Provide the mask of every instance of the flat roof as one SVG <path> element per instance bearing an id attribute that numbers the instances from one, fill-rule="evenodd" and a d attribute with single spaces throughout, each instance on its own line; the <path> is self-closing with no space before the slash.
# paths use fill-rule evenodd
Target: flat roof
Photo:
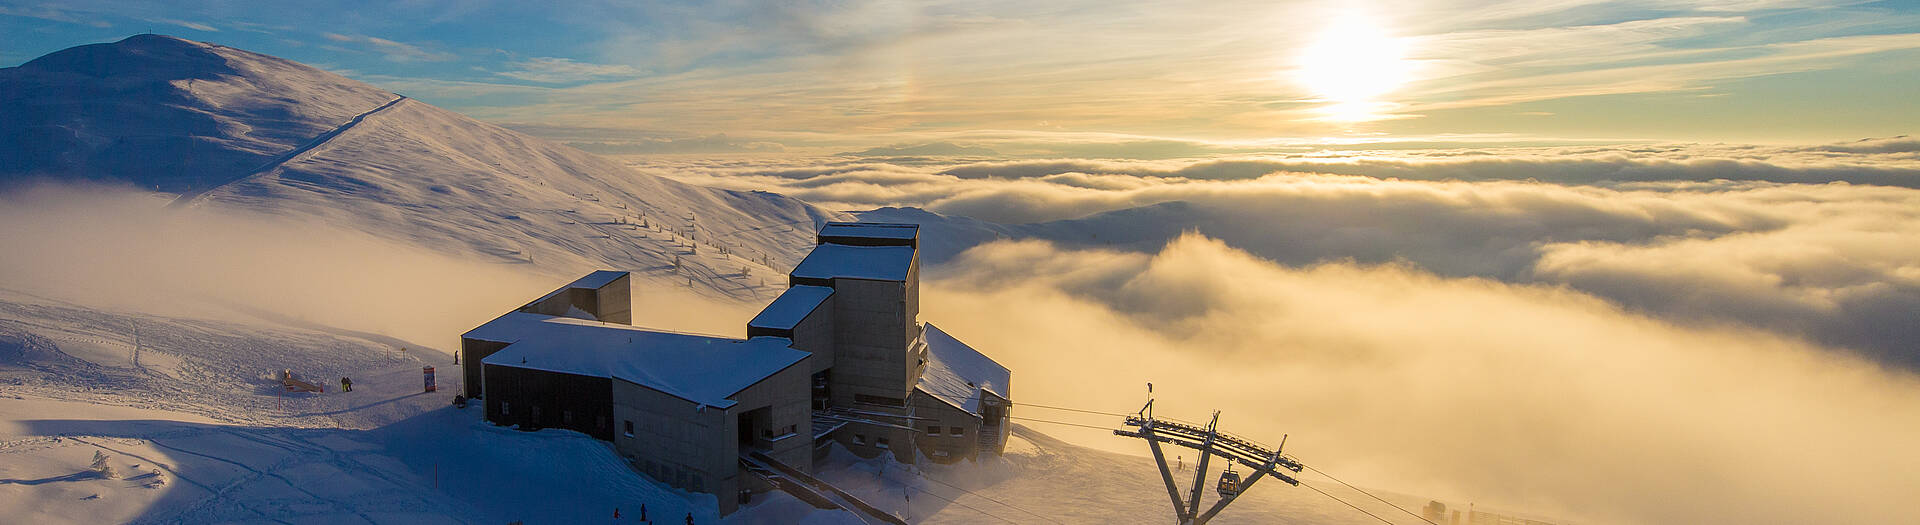
<path id="1" fill-rule="evenodd" d="M 784 329 L 792 329 L 809 314 L 830 297 L 834 292 L 833 288 L 817 286 L 797 285 L 789 288 L 773 301 L 748 323 L 749 327 Z"/>
<path id="2" fill-rule="evenodd" d="M 629 272 L 608 270 L 597 270 L 569 284 L 566 288 L 575 288 L 598 289 L 606 286 L 620 277 L 628 275 Z"/>
<path id="3" fill-rule="evenodd" d="M 716 336 L 670 332 L 594 321 L 514 311 L 468 333 L 466 337 L 511 343 L 483 360 L 484 364 L 624 380 L 699 404 L 727 409 L 736 403 L 726 398 L 812 355 L 789 347 L 791 342 L 783 338 L 758 337 L 745 340 Z"/>
<path id="4" fill-rule="evenodd" d="M 819 279 L 850 278 L 890 281 L 905 281 L 912 264 L 915 248 L 908 246 L 854 246 L 834 244 L 823 244 L 815 247 L 790 274 L 795 277 Z"/>
<path id="5" fill-rule="evenodd" d="M 928 347 L 928 360 L 927 367 L 916 387 L 947 403 L 977 416 L 981 415 L 980 406 L 981 392 L 990 392 L 999 397 L 1010 401 L 1010 371 L 1000 364 L 931 324 L 926 323 L 922 337 Z"/>
<path id="6" fill-rule="evenodd" d="M 819 237 L 849 237 L 905 240 L 917 238 L 918 224 L 893 223 L 829 222 L 819 230 Z"/>

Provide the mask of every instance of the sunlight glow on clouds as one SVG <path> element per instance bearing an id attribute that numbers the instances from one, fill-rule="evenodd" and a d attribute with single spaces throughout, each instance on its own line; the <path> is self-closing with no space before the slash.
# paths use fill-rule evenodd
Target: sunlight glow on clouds
<path id="1" fill-rule="evenodd" d="M 1904 496 L 1920 489 L 1920 453 L 1904 442 L 1920 429 L 1920 377 L 1767 333 L 1731 327 L 1679 325 L 1620 310 L 1599 299 L 1565 288 L 1439 277 L 1404 264 L 1370 265 L 1338 261 L 1299 267 L 1281 266 L 1197 234 L 1187 234 L 1150 253 L 1065 248 L 1036 240 L 986 244 L 931 272 L 924 310 L 1025 377 L 1077 377 L 1077 381 L 1028 381 L 1022 389 L 1033 402 L 1132 410 L 1117 400 L 1141 399 L 1145 381 L 1156 383 L 1156 414 L 1194 419 L 1217 407 L 1237 432 L 1255 436 L 1291 435 L 1287 451 L 1362 485 L 1398 487 L 1437 497 L 1517 505 L 1569 520 L 1604 523 L 1898 522 L 1913 514 Z"/>
<path id="2" fill-rule="evenodd" d="M 1820 343 L 1897 367 L 1920 370 L 1920 329 L 1911 320 L 1920 303 L 1920 246 L 1920 164 L 1910 138 L 1813 146 L 1670 145 L 1360 152 L 1148 161 L 1061 159 L 1014 161 L 944 161 L 924 158 L 675 160 L 652 157 L 636 164 L 644 171 L 720 187 L 772 190 L 852 210 L 904 205 L 988 222 L 953 223 L 954 230 L 928 230 L 929 245 L 952 241 L 964 246 L 998 237 L 1045 239 L 1073 249 L 1085 247 L 1151 253 L 1185 232 L 1197 231 L 1265 259 L 1293 266 L 1345 260 L 1368 264 L 1404 263 L 1438 275 L 1569 287 L 1659 319 L 1699 326 L 1734 325 Z M 867 220 L 918 220 L 913 214 L 876 214 Z M 946 256 L 930 252 L 929 264 Z"/>

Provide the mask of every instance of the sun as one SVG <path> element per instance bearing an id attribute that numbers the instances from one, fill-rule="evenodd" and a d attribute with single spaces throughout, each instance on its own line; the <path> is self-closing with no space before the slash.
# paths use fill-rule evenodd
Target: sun
<path id="1" fill-rule="evenodd" d="M 1414 63 L 1406 58 L 1407 39 L 1393 36 L 1377 25 L 1360 18 L 1350 16 L 1336 19 L 1299 52 L 1293 73 L 1294 80 L 1327 105 L 1321 108 L 1334 120 L 1372 120 L 1383 117 L 1382 113 L 1395 105 L 1381 99 L 1404 85 L 1410 78 Z"/>

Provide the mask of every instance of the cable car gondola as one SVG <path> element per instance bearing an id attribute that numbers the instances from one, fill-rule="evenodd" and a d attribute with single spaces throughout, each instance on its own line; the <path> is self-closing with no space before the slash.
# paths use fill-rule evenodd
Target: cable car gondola
<path id="1" fill-rule="evenodd" d="M 1217 485 L 1217 492 L 1223 498 L 1231 498 L 1237 496 L 1241 488 L 1240 483 L 1241 479 L 1239 474 L 1231 470 L 1230 465 L 1227 471 L 1223 471 Z"/>

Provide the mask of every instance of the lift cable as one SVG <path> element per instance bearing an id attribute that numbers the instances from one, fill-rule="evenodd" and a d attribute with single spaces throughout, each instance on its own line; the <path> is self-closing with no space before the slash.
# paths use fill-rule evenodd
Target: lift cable
<path id="1" fill-rule="evenodd" d="M 1032 418 L 1017 416 L 1009 416 L 1010 419 L 1059 425 L 1079 427 L 1111 431 L 1114 428 L 1110 426 L 1104 426 L 1083 424 Z"/>
<path id="2" fill-rule="evenodd" d="M 1383 499 L 1369 492 L 1354 486 L 1311 466 L 1306 466 L 1306 468 L 1312 471 L 1381 502 L 1390 505 L 1402 512 L 1420 519 L 1423 521 L 1432 525 L 1439 525 L 1433 521 L 1412 512 L 1403 507 Z"/>
<path id="3" fill-rule="evenodd" d="M 1392 522 L 1364 509 L 1302 481 L 1300 485 L 1333 499 L 1367 515 L 1383 523 L 1394 525 Z"/>
<path id="4" fill-rule="evenodd" d="M 909 484 L 903 484 L 904 487 L 930 495 L 953 504 L 985 515 L 1007 523 L 1019 524 L 1018 521 L 1008 519 L 981 509 L 964 504 L 954 500 L 929 491 L 923 488 L 913 486 Z"/>
<path id="5" fill-rule="evenodd" d="M 921 479 L 932 481 L 940 484 L 1003 506 L 1017 510 L 1036 517 L 1051 523 L 1062 523 L 1054 519 L 998 500 L 945 482 L 928 476 L 921 476 Z"/>
<path id="6" fill-rule="evenodd" d="M 1019 407 L 1027 407 L 1065 411 L 1085 413 L 1099 415 L 1124 417 L 1132 414 L 1075 408 L 1037 404 L 1014 401 L 1007 401 L 1008 406 Z M 921 392 L 931 396 L 958 402 L 981 400 L 980 396 L 959 397 L 928 392 L 921 390 Z"/>

